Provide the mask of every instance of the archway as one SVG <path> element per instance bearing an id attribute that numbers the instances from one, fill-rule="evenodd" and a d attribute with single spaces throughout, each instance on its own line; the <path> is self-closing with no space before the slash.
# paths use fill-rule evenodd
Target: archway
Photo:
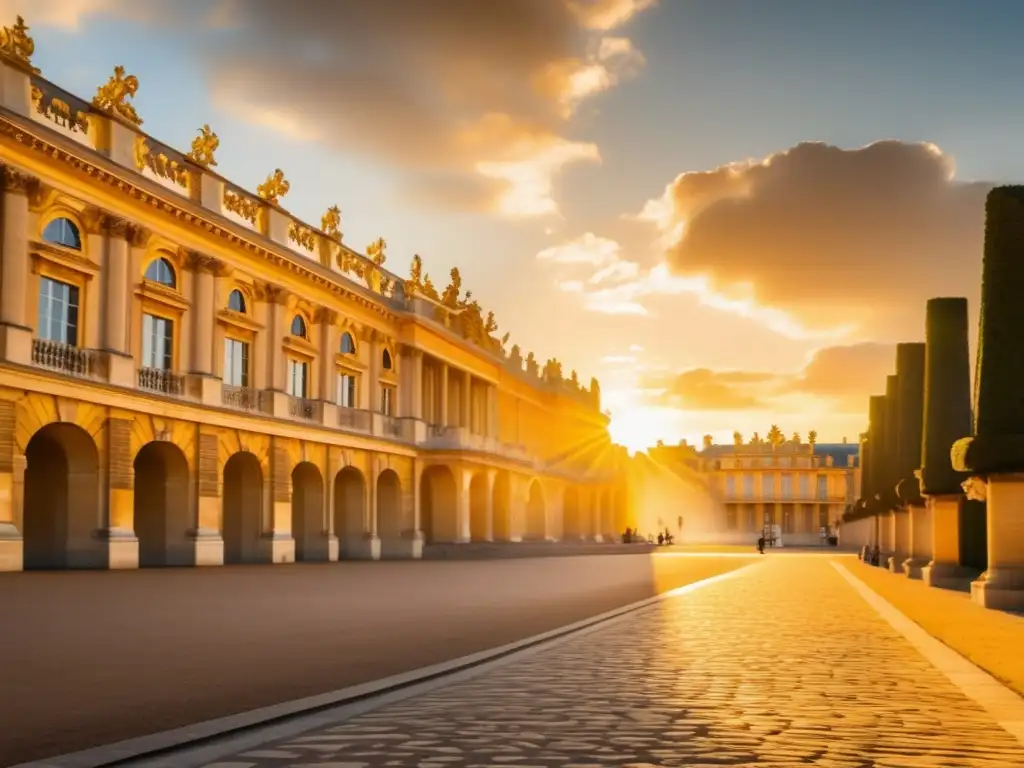
<path id="1" fill-rule="evenodd" d="M 542 487 L 538 480 L 533 480 L 530 485 L 527 505 L 525 538 L 532 540 L 544 540 L 546 536 L 546 513 Z"/>
<path id="2" fill-rule="evenodd" d="M 187 459 L 181 449 L 172 442 L 154 441 L 146 444 L 139 451 L 134 461 L 135 482 L 134 499 L 134 530 L 139 543 L 139 567 L 183 566 L 193 564 L 195 559 L 193 545 L 188 532 L 193 528 L 189 505 L 189 471 Z"/>
<path id="3" fill-rule="evenodd" d="M 55 423 L 43 427 L 31 439 L 26 448 L 22 528 L 24 569 L 103 568 L 106 564 L 101 543 L 93 533 L 101 526 L 99 496 L 100 484 L 98 452 L 92 437 L 78 426 L 67 423 Z"/>
<path id="4" fill-rule="evenodd" d="M 470 541 L 491 541 L 493 537 L 493 526 L 489 506 L 490 496 L 486 471 L 479 471 L 472 477 L 470 485 Z"/>
<path id="5" fill-rule="evenodd" d="M 586 538 L 587 532 L 580 509 L 579 494 L 575 486 L 566 486 L 563 496 L 563 541 L 576 541 Z"/>
<path id="6" fill-rule="evenodd" d="M 223 518 L 224 560 L 225 564 L 257 563 L 262 561 L 261 538 L 263 527 L 263 474 L 258 460 L 254 454 L 242 451 L 233 455 L 223 467 Z"/>
<path id="7" fill-rule="evenodd" d="M 359 543 L 368 529 L 365 513 L 365 503 L 366 493 L 365 480 L 361 472 L 353 466 L 347 466 L 337 473 L 334 482 L 334 529 L 339 541 L 339 550 L 344 553 L 350 553 L 353 547 Z"/>
<path id="8" fill-rule="evenodd" d="M 323 479 L 319 468 L 309 462 L 300 462 L 294 468 L 291 475 L 292 489 L 291 516 L 292 534 L 295 544 L 295 561 L 321 561 L 327 559 L 328 551 L 324 522 L 324 498 Z"/>
<path id="9" fill-rule="evenodd" d="M 426 543 L 457 541 L 459 535 L 456 485 L 454 474 L 448 466 L 434 465 L 423 471 L 421 479 L 421 522 Z"/>
<path id="10" fill-rule="evenodd" d="M 493 540 L 498 541 L 509 541 L 511 537 L 510 502 L 510 484 L 509 473 L 504 470 L 499 470 L 496 475 L 492 492 L 492 510 Z"/>
<path id="11" fill-rule="evenodd" d="M 377 481 L 377 527 L 378 537 L 384 540 L 394 540 L 401 537 L 403 530 L 403 519 L 401 497 L 401 483 L 398 475 L 393 469 L 387 469 L 379 474 Z"/>

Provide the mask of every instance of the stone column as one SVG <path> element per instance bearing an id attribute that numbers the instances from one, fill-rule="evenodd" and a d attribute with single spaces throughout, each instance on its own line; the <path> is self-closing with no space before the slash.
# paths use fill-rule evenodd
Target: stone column
<path id="1" fill-rule="evenodd" d="M 35 183 L 34 179 L 8 166 L 3 166 L 4 199 L 3 204 L 2 260 L 0 266 L 0 335 L 0 355 L 7 361 L 22 364 L 31 364 L 34 320 L 26 316 L 29 282 L 28 230 L 28 196 L 30 186 Z"/>
<path id="2" fill-rule="evenodd" d="M 326 450 L 326 475 L 324 479 L 324 509 L 325 533 L 327 538 L 328 552 L 328 562 L 335 562 L 339 560 L 340 554 L 340 543 L 338 537 L 338 532 L 335 527 L 336 522 L 334 513 L 337 502 L 336 493 L 335 479 L 341 468 L 340 462 L 341 458 L 339 450 L 336 446 L 328 446 Z"/>
<path id="3" fill-rule="evenodd" d="M 968 301 L 964 298 L 935 298 L 928 301 L 926 308 L 926 352 L 924 413 L 920 483 L 931 518 L 931 560 L 921 571 L 922 581 L 931 586 L 944 587 L 959 586 L 967 577 L 960 563 L 960 507 L 963 500 L 962 483 L 967 476 L 954 470 L 950 450 L 954 442 L 971 431 L 970 366 L 968 335 Z"/>
<path id="4" fill-rule="evenodd" d="M 0 571 L 19 571 L 23 569 L 23 540 L 18 524 L 22 517 L 19 495 L 15 492 L 18 479 L 15 472 L 15 449 L 14 445 L 16 422 L 16 403 L 12 400 L 0 400 Z M 24 465 L 21 469 L 23 479 Z"/>
<path id="5" fill-rule="evenodd" d="M 133 569 L 139 566 L 139 545 L 134 529 L 134 470 L 130 450 L 131 420 L 122 418 L 108 418 L 106 428 L 106 460 L 107 504 L 106 527 L 98 532 L 106 548 L 107 566 L 111 569 Z"/>
<path id="6" fill-rule="evenodd" d="M 424 418 L 423 405 L 423 351 L 416 348 L 408 348 L 407 363 L 411 367 L 409 400 L 410 408 L 409 416 L 415 419 L 421 420 Z"/>
<path id="7" fill-rule="evenodd" d="M 366 328 L 361 335 L 362 341 L 370 346 L 370 356 L 368 368 L 368 408 L 373 414 L 381 411 L 381 395 L 380 384 L 381 358 L 382 352 L 379 333 L 375 329 Z"/>
<path id="8" fill-rule="evenodd" d="M 487 416 L 485 432 L 487 436 L 496 439 L 499 437 L 499 422 L 497 385 L 493 384 L 488 384 L 486 390 L 486 410 Z"/>
<path id="9" fill-rule="evenodd" d="M 108 216 L 105 222 L 107 239 L 104 280 L 104 322 L 103 345 L 105 351 L 124 356 L 128 354 L 127 333 L 129 285 L 128 286 L 129 258 L 128 230 L 129 225 L 126 220 Z"/>
<path id="10" fill-rule="evenodd" d="M 269 525 L 263 532 L 261 541 L 262 559 L 266 562 L 277 564 L 295 562 L 295 544 L 291 530 L 292 499 L 291 462 L 286 439 L 271 437 L 270 480 L 271 488 L 270 499 L 271 507 L 267 516 Z"/>
<path id="11" fill-rule="evenodd" d="M 459 426 L 465 428 L 467 433 L 472 433 L 472 374 L 468 371 L 464 371 L 460 388 L 460 404 Z"/>
<path id="12" fill-rule="evenodd" d="M 196 500 L 195 527 L 191 532 L 194 550 L 194 565 L 199 566 L 218 566 L 224 564 L 224 543 L 222 537 L 222 511 L 221 470 L 219 462 L 219 435 L 215 432 L 205 432 L 199 426 L 195 452 L 196 479 L 195 484 Z"/>
<path id="13" fill-rule="evenodd" d="M 973 601 L 990 608 L 1024 610 L 1024 422 L 1024 400 L 1020 395 L 1020 362 L 1024 355 L 1024 338 L 1014 330 L 1024 327 L 1024 306 L 1018 289 L 1024 276 L 1024 186 L 1002 186 L 989 191 L 987 200 L 978 349 L 976 370 L 973 437 L 963 434 L 951 450 L 953 469 L 970 472 L 969 495 L 987 501 L 988 570 L 971 586 Z"/>
<path id="14" fill-rule="evenodd" d="M 319 399 L 324 402 L 324 409 L 329 410 L 332 415 L 336 413 L 334 408 L 337 401 L 337 376 L 336 357 L 339 351 L 338 312 L 321 306 L 316 313 L 315 320 L 319 327 L 319 350 L 317 392 Z M 332 426 L 337 423 L 336 416 L 330 419 L 325 418 L 324 422 Z"/>
<path id="15" fill-rule="evenodd" d="M 190 364 L 190 373 L 201 376 L 211 376 L 213 372 L 213 331 L 215 310 L 215 277 L 216 261 L 194 253 L 190 259 L 194 272 L 193 294 L 192 357 Z"/>
<path id="16" fill-rule="evenodd" d="M 448 386 L 449 372 L 449 368 L 448 364 L 442 361 L 439 365 L 440 373 L 439 379 L 440 399 L 439 426 L 446 427 L 450 425 L 449 418 Z"/>
<path id="17" fill-rule="evenodd" d="M 277 286 L 267 286 L 265 294 L 268 303 L 269 347 L 267 351 L 268 376 L 269 388 L 276 392 L 285 392 L 287 388 L 286 382 L 287 370 L 285 356 L 283 350 L 284 339 L 288 329 L 287 320 L 285 316 L 285 306 L 288 296 L 287 292 Z"/>

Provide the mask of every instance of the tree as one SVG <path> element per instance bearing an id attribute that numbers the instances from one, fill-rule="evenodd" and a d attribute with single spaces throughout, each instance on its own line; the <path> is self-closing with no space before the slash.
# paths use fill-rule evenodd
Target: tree
<path id="1" fill-rule="evenodd" d="M 817 441 L 817 434 L 816 430 L 811 430 L 808 434 L 808 441 L 811 446 L 815 445 Z"/>

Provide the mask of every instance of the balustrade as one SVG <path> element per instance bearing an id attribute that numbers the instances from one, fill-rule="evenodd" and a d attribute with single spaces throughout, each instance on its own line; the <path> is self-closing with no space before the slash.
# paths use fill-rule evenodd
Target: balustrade
<path id="1" fill-rule="evenodd" d="M 75 346 L 59 342 L 41 339 L 33 339 L 32 354 L 32 363 L 36 366 L 78 377 L 92 377 L 100 374 L 99 356 L 95 351 L 83 349 Z"/>
<path id="2" fill-rule="evenodd" d="M 222 392 L 222 402 L 227 406 L 249 411 L 258 411 L 262 410 L 264 398 L 263 391 L 247 387 L 228 385 L 224 385 Z"/>
<path id="3" fill-rule="evenodd" d="M 298 397 L 291 397 L 289 400 L 289 414 L 294 418 L 300 418 L 308 420 L 316 420 L 318 415 L 317 401 Z"/>
<path id="4" fill-rule="evenodd" d="M 142 367 L 138 373 L 138 386 L 142 389 L 178 396 L 184 395 L 185 390 L 185 377 L 168 370 L 148 367 Z"/>
<path id="5" fill-rule="evenodd" d="M 369 432 L 371 428 L 371 415 L 369 411 L 354 408 L 338 407 L 338 426 L 350 430 L 364 432 Z"/>

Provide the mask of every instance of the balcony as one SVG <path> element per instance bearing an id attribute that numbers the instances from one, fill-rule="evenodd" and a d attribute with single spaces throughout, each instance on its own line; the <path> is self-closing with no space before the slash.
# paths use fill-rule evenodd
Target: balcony
<path id="1" fill-rule="evenodd" d="M 380 433 L 385 436 L 398 439 L 402 438 L 403 432 L 402 423 L 398 418 L 381 413 L 380 418 Z"/>
<path id="2" fill-rule="evenodd" d="M 337 407 L 337 424 L 340 428 L 353 431 L 367 433 L 371 431 L 371 413 L 367 410 L 345 407 Z"/>
<path id="3" fill-rule="evenodd" d="M 84 349 L 71 345 L 43 339 L 32 339 L 32 362 L 35 366 L 74 377 L 87 378 L 101 377 L 103 373 L 100 354 L 95 351 Z"/>
<path id="4" fill-rule="evenodd" d="M 229 407 L 246 411 L 259 411 L 263 409 L 264 398 L 263 391 L 247 387 L 230 385 L 224 385 L 222 389 L 222 403 Z"/>
<path id="5" fill-rule="evenodd" d="M 179 397 L 185 393 L 185 377 L 168 370 L 148 367 L 143 367 L 138 370 L 138 388 Z"/>
<path id="6" fill-rule="evenodd" d="M 319 407 L 320 403 L 318 401 L 305 398 L 290 396 L 288 400 L 288 412 L 290 417 L 313 421 L 319 421 L 321 417 Z"/>

